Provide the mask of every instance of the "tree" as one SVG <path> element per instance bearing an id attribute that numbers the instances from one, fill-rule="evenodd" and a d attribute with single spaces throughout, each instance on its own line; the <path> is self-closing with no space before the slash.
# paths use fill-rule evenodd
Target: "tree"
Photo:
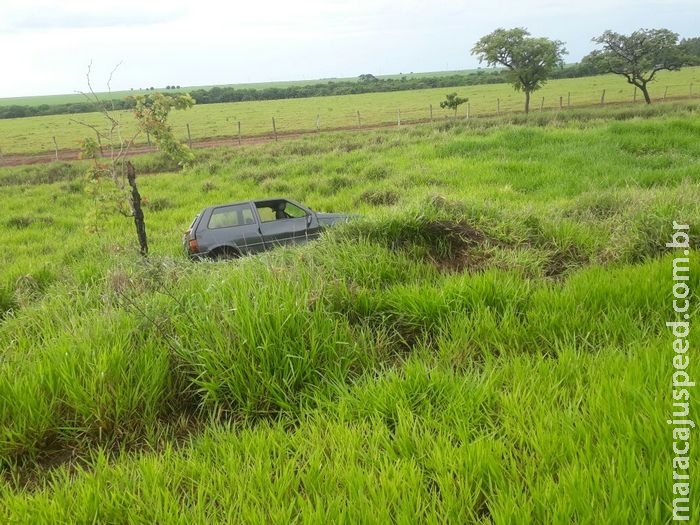
<path id="1" fill-rule="evenodd" d="M 358 77 L 359 82 L 370 83 L 377 82 L 380 80 L 371 74 L 363 74 Z"/>
<path id="2" fill-rule="evenodd" d="M 185 165 L 193 160 L 193 155 L 189 148 L 175 138 L 168 120 L 169 113 L 173 109 L 188 109 L 194 105 L 195 101 L 189 94 L 167 95 L 160 93 L 141 95 L 132 98 L 135 102 L 134 114 L 140 130 L 153 136 L 159 149 L 170 158 L 177 161 L 180 166 Z"/>
<path id="3" fill-rule="evenodd" d="M 693 37 L 695 38 L 681 39 L 679 46 L 681 50 L 686 56 L 687 65 L 695 66 L 700 64 L 700 37 Z"/>
<path id="4" fill-rule="evenodd" d="M 101 217 L 107 211 L 115 208 L 126 216 L 133 217 L 141 255 L 145 256 L 149 253 L 144 216 L 141 204 L 141 198 L 136 182 L 136 171 L 132 163 L 126 159 L 129 148 L 137 136 L 127 139 L 123 138 L 121 124 L 115 113 L 114 101 L 110 106 L 102 101 L 92 88 L 89 67 L 87 77 L 89 92 L 85 97 L 95 103 L 107 124 L 106 130 L 99 126 L 83 122 L 79 123 L 94 130 L 96 138 L 84 138 L 82 146 L 82 157 L 94 160 L 86 173 L 88 184 L 87 190 L 95 202 L 95 229 L 99 228 Z M 189 149 L 177 142 L 167 121 L 170 109 L 184 109 L 194 104 L 193 99 L 187 95 L 170 96 L 157 94 L 136 97 L 134 112 L 140 131 L 145 131 L 152 134 L 165 154 L 177 160 L 181 165 L 192 160 L 192 154 Z M 116 67 L 110 75 L 107 85 L 111 94 L 110 83 Z M 108 159 L 104 159 L 106 147 L 109 151 Z"/>
<path id="5" fill-rule="evenodd" d="M 454 114 L 456 118 L 458 108 L 460 105 L 468 101 L 468 98 L 464 98 L 458 97 L 456 92 L 446 95 L 446 100 L 440 102 L 440 107 L 444 109 L 450 109 L 454 110 Z"/>
<path id="6" fill-rule="evenodd" d="M 627 36 L 608 30 L 601 35 L 592 39 L 596 43 L 603 46 L 603 50 L 597 50 L 584 57 L 583 61 L 594 66 L 600 73 L 614 73 L 625 77 L 629 83 L 640 89 L 648 105 L 652 102 L 648 91 L 648 83 L 654 80 L 656 73 L 662 70 L 679 70 L 686 60 L 684 52 L 678 45 L 678 34 L 666 29 L 640 29 Z"/>
<path id="7" fill-rule="evenodd" d="M 504 29 L 500 28 L 483 37 L 476 43 L 471 52 L 479 58 L 480 62 L 486 61 L 489 66 L 502 66 L 506 68 L 506 75 L 516 91 L 523 91 L 525 95 L 525 113 L 529 112 L 530 97 L 531 93 L 542 87 L 550 74 L 555 68 L 563 66 L 563 55 L 567 53 L 562 41 L 531 37 L 529 32 L 525 28 Z"/>

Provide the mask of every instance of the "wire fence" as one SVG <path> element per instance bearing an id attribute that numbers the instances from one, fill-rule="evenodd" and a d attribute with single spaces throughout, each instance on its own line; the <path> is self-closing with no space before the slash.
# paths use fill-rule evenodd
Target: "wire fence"
<path id="1" fill-rule="evenodd" d="M 501 89 L 471 97 L 455 111 L 441 108 L 439 104 L 407 99 L 403 105 L 393 108 L 371 103 L 371 98 L 363 99 L 364 95 L 348 96 L 357 103 L 353 108 L 350 100 L 345 100 L 342 107 L 323 107 L 317 111 L 310 107 L 288 112 L 270 105 L 268 113 L 261 111 L 244 119 L 236 119 L 236 108 L 222 106 L 222 111 L 234 111 L 223 122 L 211 121 L 204 125 L 188 122 L 178 127 L 186 141 L 195 148 L 198 140 L 214 137 L 229 138 L 234 142 L 242 143 L 249 138 L 279 138 L 284 136 L 316 132 L 373 128 L 378 127 L 397 126 L 462 119 L 515 115 L 524 112 L 525 98 L 524 94 L 516 92 L 509 86 L 502 86 Z M 531 113 L 631 104 L 646 104 L 641 90 L 626 86 L 621 89 L 604 88 L 594 91 L 565 91 L 543 90 L 531 94 L 529 109 Z M 653 103 L 700 98 L 700 89 L 691 83 L 653 87 L 650 94 Z"/>
<path id="2" fill-rule="evenodd" d="M 425 90 L 342 96 L 200 105 L 186 112 L 172 112 L 170 121 L 175 135 L 193 148 L 225 144 L 235 145 L 257 140 L 271 140 L 303 134 L 343 130 L 356 130 L 463 119 L 515 115 L 524 112 L 525 96 L 505 83 L 481 89 L 458 88 L 469 100 L 454 110 L 440 108 L 439 99 L 451 90 Z M 95 131 L 88 128 L 104 126 L 104 115 L 96 114 L 15 119 L 14 126 L 8 126 L 7 121 L 0 121 L 0 165 L 6 164 L 5 160 L 14 155 L 42 154 L 62 158 L 77 158 L 81 141 Z M 614 87 L 601 83 L 600 89 L 568 90 L 565 84 L 552 83 L 531 95 L 530 113 L 558 111 L 580 108 L 601 107 L 623 104 L 645 104 L 641 90 L 625 84 Z M 649 87 L 652 103 L 700 98 L 700 88 L 695 83 L 662 85 L 657 83 Z M 123 124 L 122 137 L 138 136 L 133 145 L 154 146 L 150 136 L 136 134 L 136 126 L 130 111 L 117 113 L 117 119 Z M 24 127 L 21 121 L 31 121 L 33 126 Z"/>

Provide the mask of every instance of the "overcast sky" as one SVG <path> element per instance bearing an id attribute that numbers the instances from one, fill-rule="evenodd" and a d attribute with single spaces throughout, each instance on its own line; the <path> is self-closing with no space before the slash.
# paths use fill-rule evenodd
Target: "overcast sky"
<path id="1" fill-rule="evenodd" d="M 492 0 L 474 3 L 464 0 L 440 0 L 434 3 L 423 0 L 238 0 L 0 0 L 0 98 L 87 91 L 87 68 L 92 63 L 91 76 L 94 91 L 105 91 L 110 73 L 116 68 L 110 85 L 113 91 L 173 85 L 191 86 L 324 78 L 466 69 L 480 66 L 469 51 L 477 40 L 497 28 L 525 27 L 534 35 L 564 41 L 569 52 L 566 62 L 577 62 L 595 47 L 590 39 L 608 29 L 626 34 L 638 28 L 669 28 L 683 37 L 700 36 L 700 0 Z"/>

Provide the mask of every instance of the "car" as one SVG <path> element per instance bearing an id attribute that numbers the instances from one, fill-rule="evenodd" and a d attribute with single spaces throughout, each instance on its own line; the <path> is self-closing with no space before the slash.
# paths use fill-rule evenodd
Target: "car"
<path id="1" fill-rule="evenodd" d="M 344 214 L 316 212 L 293 200 L 285 198 L 272 198 L 268 199 L 243 201 L 211 206 L 204 209 L 196 216 L 183 236 L 183 247 L 189 258 L 229 259 L 262 252 L 279 246 L 301 244 L 317 238 L 326 227 L 350 220 L 353 216 Z"/>

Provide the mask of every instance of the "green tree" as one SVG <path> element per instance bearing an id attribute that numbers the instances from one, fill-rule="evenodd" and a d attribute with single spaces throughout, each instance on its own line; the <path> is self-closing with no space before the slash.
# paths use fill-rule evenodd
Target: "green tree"
<path id="1" fill-rule="evenodd" d="M 458 107 L 469 100 L 468 98 L 464 98 L 458 97 L 457 92 L 446 95 L 446 100 L 440 102 L 440 107 L 444 109 L 452 109 L 454 112 L 455 118 L 457 114 Z"/>
<path id="2" fill-rule="evenodd" d="M 132 163 L 126 159 L 129 148 L 137 136 L 127 139 L 123 138 L 121 123 L 117 116 L 114 100 L 111 104 L 103 102 L 91 87 L 89 66 L 87 77 L 90 94 L 85 94 L 86 98 L 96 105 L 104 118 L 106 126 L 100 126 L 78 121 L 77 122 L 93 130 L 96 138 L 84 138 L 82 145 L 81 157 L 93 161 L 86 174 L 87 192 L 93 198 L 94 208 L 92 230 L 98 231 L 105 214 L 115 209 L 125 215 L 133 218 L 141 255 L 146 256 L 148 252 L 148 246 L 145 221 L 136 180 L 136 171 Z M 159 148 L 167 155 L 183 165 L 191 161 L 193 156 L 190 150 L 175 139 L 167 119 L 171 109 L 183 109 L 193 106 L 194 100 L 188 95 L 173 96 L 156 93 L 134 98 L 134 114 L 138 124 L 139 132 L 147 132 L 154 137 Z M 109 88 L 114 70 L 107 84 Z"/>
<path id="3" fill-rule="evenodd" d="M 523 28 L 504 29 L 500 28 L 481 38 L 474 46 L 471 52 L 479 58 L 480 62 L 484 61 L 490 66 L 502 66 L 506 68 L 506 75 L 516 91 L 523 91 L 525 95 L 525 112 L 529 113 L 530 95 L 545 84 L 551 72 L 556 68 L 563 66 L 563 55 L 567 53 L 563 42 L 542 38 L 531 37 L 529 32 Z"/>
<path id="4" fill-rule="evenodd" d="M 173 109 L 186 109 L 192 107 L 195 103 L 194 99 L 188 94 L 168 95 L 161 93 L 141 95 L 132 98 L 135 100 L 134 114 L 140 130 L 147 133 L 154 138 L 158 147 L 165 155 L 183 165 L 190 163 L 194 158 L 192 153 L 188 147 L 176 139 L 168 122 L 169 113 Z"/>
<path id="5" fill-rule="evenodd" d="M 358 77 L 358 81 L 365 83 L 372 83 L 377 82 L 380 80 L 377 78 L 372 74 L 363 74 Z"/>
<path id="6" fill-rule="evenodd" d="M 692 37 L 694 38 L 683 39 L 680 41 L 679 46 L 684 54 L 688 65 L 695 66 L 700 64 L 700 37 Z"/>
<path id="7" fill-rule="evenodd" d="M 601 35 L 592 39 L 595 43 L 603 46 L 603 50 L 596 50 L 585 57 L 582 62 L 593 65 L 600 73 L 614 73 L 625 77 L 628 82 L 641 90 L 647 104 L 652 103 L 648 90 L 648 83 L 654 80 L 657 73 L 662 70 L 679 70 L 687 60 L 685 53 L 678 45 L 678 34 L 666 29 L 640 29 L 627 36 L 608 30 Z"/>

